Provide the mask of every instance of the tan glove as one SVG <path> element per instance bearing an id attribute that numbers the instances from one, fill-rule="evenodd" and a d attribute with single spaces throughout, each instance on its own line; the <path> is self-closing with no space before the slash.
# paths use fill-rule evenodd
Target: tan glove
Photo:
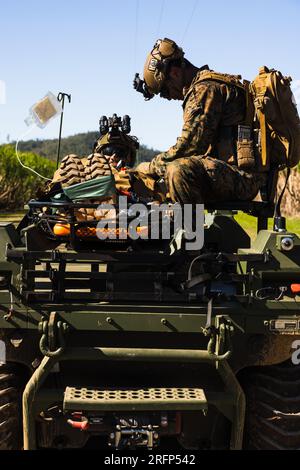
<path id="1" fill-rule="evenodd" d="M 114 177 L 116 189 L 119 191 L 128 191 L 132 190 L 130 176 L 129 172 L 127 169 L 123 169 L 119 171 L 111 166 L 112 173 Z"/>
<path id="2" fill-rule="evenodd" d="M 135 171 L 146 174 L 150 175 L 150 162 L 141 162 L 135 169 Z"/>

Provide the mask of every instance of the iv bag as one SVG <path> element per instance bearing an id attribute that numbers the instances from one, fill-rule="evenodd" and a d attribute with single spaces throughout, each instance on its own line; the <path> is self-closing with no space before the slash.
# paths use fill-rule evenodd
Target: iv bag
<path id="1" fill-rule="evenodd" d="M 29 126 L 35 123 L 39 128 L 44 128 L 49 122 L 51 120 L 62 112 L 62 107 L 56 96 L 52 93 L 48 92 L 42 99 L 37 102 L 30 108 L 29 112 L 29 116 L 25 119 L 25 123 Z"/>

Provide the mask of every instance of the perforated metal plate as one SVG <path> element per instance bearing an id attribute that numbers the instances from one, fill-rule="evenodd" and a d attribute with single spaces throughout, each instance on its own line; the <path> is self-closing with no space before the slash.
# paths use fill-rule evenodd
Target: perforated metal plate
<path id="1" fill-rule="evenodd" d="M 67 387 L 65 391 L 64 400 L 64 410 L 88 410 L 92 411 L 103 410 L 149 410 L 153 409 L 170 410 L 199 410 L 207 409 L 207 402 L 204 391 L 199 388 L 157 388 L 106 390 L 99 389 Z"/>

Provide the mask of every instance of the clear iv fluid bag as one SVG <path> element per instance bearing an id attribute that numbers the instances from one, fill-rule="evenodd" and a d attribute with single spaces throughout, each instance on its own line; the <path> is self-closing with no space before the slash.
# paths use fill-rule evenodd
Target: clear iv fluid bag
<path id="1" fill-rule="evenodd" d="M 42 99 L 37 102 L 31 107 L 29 111 L 29 116 L 25 120 L 26 125 L 30 126 L 34 124 L 43 129 L 51 120 L 62 112 L 62 107 L 56 96 L 52 92 L 48 92 Z"/>

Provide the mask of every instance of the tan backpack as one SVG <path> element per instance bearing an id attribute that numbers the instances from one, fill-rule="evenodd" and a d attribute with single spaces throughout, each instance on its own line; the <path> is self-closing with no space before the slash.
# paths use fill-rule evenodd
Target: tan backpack
<path id="1" fill-rule="evenodd" d="M 300 121 L 294 97 L 290 87 L 291 79 L 283 76 L 281 72 L 264 66 L 260 68 L 258 76 L 250 83 L 249 90 L 253 100 L 254 106 L 254 128 L 256 128 L 259 138 L 257 143 L 260 151 L 262 169 L 266 170 L 271 166 L 276 166 L 282 169 L 287 167 L 292 169 L 300 160 Z"/>

